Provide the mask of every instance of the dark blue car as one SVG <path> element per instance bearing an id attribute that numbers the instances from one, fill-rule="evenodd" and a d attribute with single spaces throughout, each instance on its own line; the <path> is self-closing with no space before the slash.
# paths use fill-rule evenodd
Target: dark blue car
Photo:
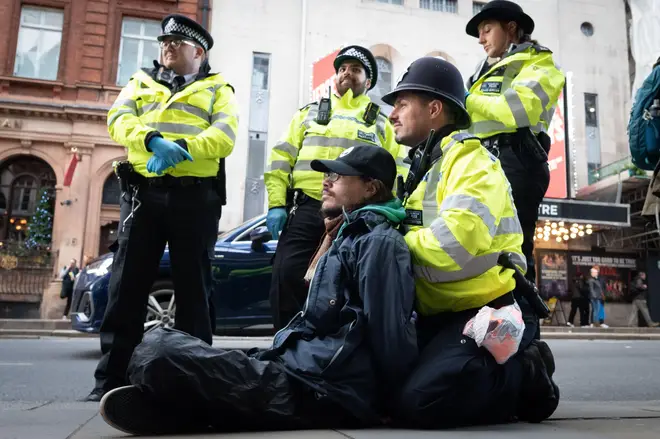
<path id="1" fill-rule="evenodd" d="M 217 333 L 272 332 L 272 322 L 269 299 L 269 291 L 272 267 L 271 262 L 277 243 L 265 229 L 265 214 L 246 222 L 234 229 L 220 235 L 216 243 L 212 270 L 214 283 L 212 300 L 215 310 Z M 75 283 L 70 317 L 73 329 L 84 332 L 95 333 L 99 331 L 108 299 L 108 287 L 112 265 L 113 253 L 108 253 L 94 260 L 83 269 Z M 145 322 L 145 331 L 162 326 L 172 327 L 176 309 L 174 298 L 174 286 L 171 279 L 169 254 L 166 248 L 162 258 L 157 279 L 150 294 Z"/>

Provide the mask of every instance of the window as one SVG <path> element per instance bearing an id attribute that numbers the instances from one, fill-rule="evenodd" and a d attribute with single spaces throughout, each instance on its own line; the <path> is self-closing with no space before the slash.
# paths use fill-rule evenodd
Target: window
<path id="1" fill-rule="evenodd" d="M 102 205 L 119 205 L 121 195 L 121 191 L 118 178 L 113 172 L 106 180 L 104 183 L 102 194 Z"/>
<path id="2" fill-rule="evenodd" d="M 473 6 L 473 15 L 479 14 L 478 13 L 482 10 L 486 3 L 474 1 L 472 2 Z"/>
<path id="3" fill-rule="evenodd" d="M 403 5 L 404 0 L 375 0 L 380 3 L 385 3 L 397 5 Z"/>
<path id="4" fill-rule="evenodd" d="M 15 179 L 12 185 L 13 194 L 12 195 L 13 202 L 12 209 L 12 214 L 28 216 L 33 214 L 36 206 L 37 198 L 37 191 L 38 191 L 36 178 L 31 175 L 22 175 Z"/>
<path id="5" fill-rule="evenodd" d="M 458 9 L 457 0 L 420 0 L 420 8 L 427 9 L 435 11 L 439 11 L 453 13 L 458 13 Z"/>
<path id="6" fill-rule="evenodd" d="M 584 93 L 585 115 L 585 125 L 587 153 L 588 175 L 589 185 L 599 180 L 599 169 L 601 166 L 601 147 L 599 133 L 598 108 L 597 94 Z"/>
<path id="7" fill-rule="evenodd" d="M 22 7 L 14 70 L 14 76 L 51 80 L 57 79 L 63 24 L 63 12 L 59 10 L 30 7 Z"/>
<path id="8" fill-rule="evenodd" d="M 388 93 L 392 90 L 392 65 L 390 61 L 382 57 L 376 57 L 378 72 L 378 79 L 376 85 L 368 94 L 372 101 L 380 106 L 382 111 L 388 114 L 391 110 L 391 107 L 386 104 L 382 101 L 382 96 Z"/>
<path id="9" fill-rule="evenodd" d="M 139 69 L 143 67 L 151 67 L 154 60 L 159 58 L 160 49 L 156 38 L 160 33 L 161 29 L 158 21 L 128 18 L 124 18 L 122 25 L 122 30 L 119 54 L 119 62 L 117 78 L 117 85 L 123 85 L 127 84 L 131 76 Z"/>
<path id="10" fill-rule="evenodd" d="M 593 36 L 594 32 L 594 28 L 592 24 L 588 22 L 583 22 L 580 28 L 582 32 L 585 36 L 589 37 Z"/>

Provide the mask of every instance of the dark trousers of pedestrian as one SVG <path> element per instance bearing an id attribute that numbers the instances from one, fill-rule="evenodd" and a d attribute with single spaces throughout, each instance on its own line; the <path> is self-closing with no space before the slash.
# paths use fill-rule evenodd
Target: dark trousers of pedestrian
<path id="1" fill-rule="evenodd" d="M 325 231 L 325 225 L 320 212 L 321 203 L 313 198 L 307 198 L 299 205 L 294 214 L 290 215 L 285 229 L 280 237 L 273 263 L 270 297 L 271 309 L 273 313 L 273 324 L 277 331 L 288 324 L 291 319 L 303 308 L 307 295 L 308 288 L 304 278 L 310 262 L 321 241 Z"/>
<path id="2" fill-rule="evenodd" d="M 580 326 L 585 326 L 589 325 L 589 300 L 585 298 L 573 298 L 571 301 L 571 309 L 569 315 L 568 322 L 572 324 L 574 321 L 577 312 L 579 311 L 580 321 Z"/>
<path id="3" fill-rule="evenodd" d="M 499 151 L 499 158 L 503 169 L 511 185 L 512 193 L 519 220 L 523 231 L 523 238 L 522 251 L 527 261 L 527 266 L 526 278 L 536 283 L 536 269 L 533 255 L 534 243 L 534 237 L 536 230 L 536 224 L 538 220 L 538 210 L 549 185 L 549 168 L 547 163 L 534 163 L 524 158 L 520 152 L 520 148 L 515 146 L 504 146 Z"/>
<path id="4" fill-rule="evenodd" d="M 137 386 L 153 402 L 153 406 L 171 430 L 163 433 L 191 433 L 208 429 L 225 432 L 277 430 L 351 428 L 363 426 L 351 413 L 326 397 L 322 397 L 311 388 L 288 373 L 280 362 L 260 358 L 266 351 L 253 350 L 248 353 L 240 350 L 225 350 L 213 347 L 178 331 L 169 329 L 159 329 L 145 335 L 144 340 L 137 348 L 129 366 L 130 383 Z"/>
<path id="5" fill-rule="evenodd" d="M 66 297 L 66 303 L 65 308 L 63 314 L 63 316 L 67 317 L 69 314 L 71 306 L 72 297 L 73 293 L 71 291 Z"/>
<path id="6" fill-rule="evenodd" d="M 212 256 L 220 208 L 219 198 L 212 188 L 212 179 L 201 179 L 195 183 L 183 187 L 178 179 L 164 179 L 167 185 L 157 186 L 153 183 L 145 183 L 137 187 L 135 204 L 142 203 L 132 211 L 132 202 L 128 195 L 120 200 L 120 218 L 118 234 L 118 247 L 114 257 L 108 291 L 109 298 L 100 332 L 101 349 L 103 354 L 95 372 L 96 389 L 106 391 L 126 384 L 126 369 L 135 347 L 142 339 L 149 295 L 157 277 L 164 248 L 168 244 L 172 280 L 174 284 L 176 305 L 175 327 L 211 345 L 212 336 L 208 302 L 210 287 L 210 260 Z"/>
<path id="7" fill-rule="evenodd" d="M 463 335 L 465 324 L 478 313 L 477 309 L 426 317 L 420 316 L 417 323 L 418 339 L 421 354 L 417 365 L 404 385 L 400 401 L 401 406 L 399 412 L 404 426 L 411 428 L 449 428 L 510 422 L 518 413 L 525 390 L 523 383 L 525 375 L 520 353 L 530 345 L 536 334 L 539 320 L 534 316 L 526 300 L 517 297 L 526 325 L 518 353 L 503 364 L 497 364 L 494 358 L 485 348 L 479 347 L 473 339 Z M 496 308 L 505 304 L 492 304 Z"/>

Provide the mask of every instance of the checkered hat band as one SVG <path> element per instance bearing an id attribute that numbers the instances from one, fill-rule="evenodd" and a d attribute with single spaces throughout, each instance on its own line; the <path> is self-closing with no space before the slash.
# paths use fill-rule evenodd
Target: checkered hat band
<path id="1" fill-rule="evenodd" d="M 366 66 L 369 73 L 369 79 L 373 79 L 373 69 L 369 60 L 366 55 L 362 52 L 354 48 L 350 48 L 350 49 L 343 53 L 341 53 L 341 56 L 344 56 L 357 59 Z"/>
<path id="2" fill-rule="evenodd" d="M 166 25 L 164 29 L 164 33 L 174 33 L 183 35 L 191 39 L 200 43 L 204 50 L 208 50 L 208 41 L 200 33 L 193 29 L 183 24 L 176 22 L 172 17 Z"/>

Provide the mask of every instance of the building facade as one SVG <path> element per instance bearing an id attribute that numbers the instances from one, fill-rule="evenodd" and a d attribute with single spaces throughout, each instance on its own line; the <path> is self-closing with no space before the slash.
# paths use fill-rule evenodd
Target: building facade
<path id="1" fill-rule="evenodd" d="M 119 188 L 112 172 L 112 162 L 125 156 L 124 149 L 109 138 L 106 125 L 106 114 L 122 87 L 139 67 L 150 64 L 159 54 L 156 38 L 160 31 L 160 21 L 167 13 L 178 12 L 199 20 L 207 18 L 202 0 L 137 0 L 129 2 L 118 0 L 0 0 L 0 25 L 3 30 L 4 44 L 0 45 L 0 240 L 6 250 L 11 244 L 24 242 L 28 228 L 38 206 L 40 193 L 45 188 L 53 198 L 52 254 L 54 261 L 48 273 L 48 283 L 71 258 L 79 260 L 106 252 L 116 232 L 119 218 Z M 1 266 L 0 271 L 0 315 L 34 315 L 41 299 L 37 286 L 43 285 L 43 279 L 35 280 L 34 270 L 20 277 Z M 17 284 L 19 277 L 26 280 L 30 285 Z M 66 173 L 73 174 L 65 186 Z M 16 302 L 25 304 L 18 312 Z"/>

